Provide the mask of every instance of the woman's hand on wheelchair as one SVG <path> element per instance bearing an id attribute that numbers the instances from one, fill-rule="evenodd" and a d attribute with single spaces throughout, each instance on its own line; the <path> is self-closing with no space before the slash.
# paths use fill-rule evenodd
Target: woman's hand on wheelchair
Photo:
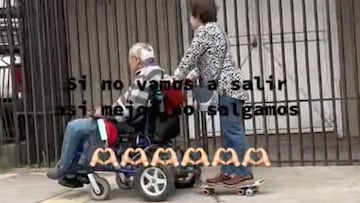
<path id="1" fill-rule="evenodd" d="M 88 112 L 88 116 L 94 118 L 98 118 L 102 116 L 101 107 L 95 107 L 93 111 Z"/>
<path id="2" fill-rule="evenodd" d="M 98 106 L 99 107 L 95 107 L 94 116 L 97 117 L 101 117 L 102 115 L 102 108 Z"/>

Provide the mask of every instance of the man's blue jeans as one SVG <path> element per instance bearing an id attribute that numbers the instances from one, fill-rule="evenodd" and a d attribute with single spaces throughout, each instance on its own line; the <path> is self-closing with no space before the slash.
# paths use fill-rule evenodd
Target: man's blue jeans
<path id="1" fill-rule="evenodd" d="M 248 143 L 245 136 L 245 130 L 244 123 L 243 114 L 242 110 L 244 101 L 238 100 L 222 94 L 219 98 L 219 105 L 227 108 L 227 114 L 223 114 L 220 108 L 220 122 L 222 134 L 223 142 L 223 148 L 231 148 L 235 150 L 239 159 L 240 163 L 241 163 L 246 152 L 249 148 Z M 245 176 L 252 175 L 251 168 L 242 166 L 236 167 L 232 164 L 227 166 L 225 165 L 221 166 L 221 173 L 229 175 L 235 174 L 236 175 Z M 222 158 L 228 160 L 230 155 L 227 154 Z M 233 112 L 236 105 L 236 113 Z"/>
<path id="2" fill-rule="evenodd" d="M 86 138 L 97 131 L 97 123 L 95 119 L 88 118 L 84 119 L 78 119 L 70 121 L 67 126 L 64 137 L 60 159 L 58 163 L 58 167 L 63 171 L 69 170 L 76 159 L 79 155 L 80 149 L 81 149 Z"/>

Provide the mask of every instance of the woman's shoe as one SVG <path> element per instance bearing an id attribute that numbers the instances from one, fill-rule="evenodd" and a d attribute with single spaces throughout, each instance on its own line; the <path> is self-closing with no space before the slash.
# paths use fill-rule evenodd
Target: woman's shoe
<path id="1" fill-rule="evenodd" d="M 252 175 L 246 176 L 242 176 L 236 175 L 229 178 L 229 179 L 223 182 L 224 184 L 229 185 L 235 185 L 241 183 L 245 181 L 252 180 L 254 179 Z"/>
<path id="2" fill-rule="evenodd" d="M 218 174 L 216 177 L 212 178 L 206 180 L 207 183 L 215 184 L 224 182 L 225 181 L 230 179 L 231 177 L 227 175 L 223 174 Z"/>

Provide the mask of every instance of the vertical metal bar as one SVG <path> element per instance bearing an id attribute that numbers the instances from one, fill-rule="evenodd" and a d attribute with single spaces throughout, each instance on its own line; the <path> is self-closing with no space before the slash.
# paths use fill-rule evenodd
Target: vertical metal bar
<path id="1" fill-rule="evenodd" d="M 18 98 L 18 88 L 16 85 L 16 78 L 15 73 L 16 75 L 15 66 L 15 41 L 14 36 L 15 36 L 13 28 L 14 24 L 12 15 L 14 15 L 15 14 L 11 13 L 13 9 L 10 6 L 10 8 L 7 15 L 11 14 L 10 15 L 10 19 L 8 18 L 10 21 L 11 26 L 10 27 L 10 37 L 9 41 L 11 45 L 10 46 L 10 53 L 12 53 L 10 59 L 12 58 L 10 66 L 12 62 L 12 73 L 13 83 L 12 81 L 13 87 L 13 98 L 16 98 L 16 100 L 13 100 L 13 109 L 15 110 L 13 116 L 14 121 L 15 141 L 16 147 L 18 151 L 17 152 L 17 161 L 16 165 L 20 166 L 21 160 L 22 160 L 21 153 L 22 151 L 20 142 L 19 121 L 19 114 L 17 106 L 17 102 L 15 102 Z M 14 1 L 14 7 L 16 6 Z"/>
<path id="2" fill-rule="evenodd" d="M 274 57 L 273 39 L 272 22 L 271 8 L 270 4 L 270 0 L 267 0 L 267 11 L 269 35 L 270 49 L 270 50 L 271 70 L 273 79 L 274 82 L 276 78 L 275 66 Z M 280 135 L 279 130 L 278 117 L 276 112 L 275 115 L 275 125 L 276 135 Z M 276 88 L 274 88 L 273 91 L 274 106 L 277 108 L 277 99 Z M 268 147 L 269 139 L 267 135 L 266 138 L 266 149 L 268 149 L 269 145 Z"/>
<path id="3" fill-rule="evenodd" d="M 133 1 L 135 5 L 134 6 L 134 15 L 133 15 L 135 19 L 134 19 L 136 26 L 135 32 L 136 34 L 135 33 L 136 39 L 136 41 L 139 41 L 139 26 L 138 19 L 137 4 L 137 0 L 133 0 L 132 3 Z"/>
<path id="4" fill-rule="evenodd" d="M 18 166 L 21 159 L 21 155 L 20 150 L 21 149 L 20 144 L 20 137 L 18 119 L 17 105 L 14 104 L 16 104 L 17 96 L 16 86 L 15 69 L 14 63 L 15 61 L 14 50 L 13 29 L 11 13 L 12 6 L 11 5 L 10 0 L 7 0 L 7 23 L 7 34 L 8 42 L 10 50 L 10 65 L 12 77 L 12 91 L 12 99 L 13 105 L 12 103 L 13 117 L 15 136 L 15 140 L 17 151 L 16 149 L 17 164 Z"/>
<path id="5" fill-rule="evenodd" d="M 166 36 L 167 44 L 167 50 L 168 48 L 167 56 L 168 60 L 167 61 L 167 67 L 169 67 L 170 68 L 170 72 L 171 72 L 171 53 L 170 48 L 171 50 L 170 40 L 169 23 L 169 22 L 168 18 L 164 18 L 167 30 L 167 38 Z M 164 7 L 163 5 L 165 16 L 169 16 L 168 11 L 168 3 L 166 2 L 169 2 L 165 0 L 164 3 Z"/>
<path id="6" fill-rule="evenodd" d="M 146 38 L 144 41 L 147 42 L 149 41 L 149 33 L 147 20 L 145 24 L 146 36 L 145 34 Z M 145 16 L 146 20 L 148 15 L 147 8 L 148 8 L 147 1 L 145 0 L 143 2 L 144 4 Z"/>
<path id="7" fill-rule="evenodd" d="M 99 31 L 98 14 L 98 5 L 96 1 L 94 8 L 95 10 L 95 17 L 96 33 L 96 37 L 97 51 L 98 61 L 98 65 L 99 81 L 101 85 L 102 78 L 101 69 L 102 69 L 101 66 L 100 60 L 101 61 L 100 49 L 99 42 L 100 44 L 99 37 Z M 103 105 L 103 93 L 104 92 L 100 91 L 100 98 L 101 104 L 95 104 L 98 105 Z"/>
<path id="8" fill-rule="evenodd" d="M 305 49 L 305 61 L 306 65 L 307 85 L 308 97 L 309 102 L 308 103 L 309 107 L 310 121 L 311 129 L 310 127 L 312 139 L 312 164 L 315 165 L 316 158 L 315 147 L 315 139 L 313 129 L 313 114 L 312 103 L 311 84 L 309 66 L 309 54 L 308 45 L 307 26 L 306 7 L 305 0 L 302 0 L 302 4 L 303 24 L 304 39 Z"/>
<path id="9" fill-rule="evenodd" d="M 344 30 L 344 21 L 343 17 L 344 13 L 343 12 L 342 1 L 338 1 L 338 7 L 340 11 L 340 27 L 339 31 L 340 45 L 339 45 L 341 53 L 341 58 L 342 58 L 340 66 L 341 67 L 341 71 L 339 71 L 343 74 L 341 79 L 344 97 L 345 97 L 343 100 L 345 104 L 345 115 L 346 119 L 343 120 L 346 121 L 346 124 L 343 122 L 343 129 L 346 128 L 345 130 L 346 132 L 345 136 L 347 136 L 347 140 L 349 145 L 348 148 L 349 163 L 352 164 L 352 154 L 351 137 L 349 125 L 349 114 L 348 101 L 349 99 L 347 89 L 347 78 L 345 64 L 345 59 Z"/>
<path id="10" fill-rule="evenodd" d="M 180 48 L 180 49 L 178 52 L 178 57 L 179 61 L 182 57 L 182 54 L 185 48 L 183 42 L 183 35 L 184 33 L 183 28 L 181 24 L 182 20 L 182 8 L 187 14 L 187 7 L 182 7 L 181 2 L 182 1 L 175 1 L 177 2 L 176 11 L 177 14 L 175 15 L 179 17 L 177 31 L 179 34 L 177 38 L 178 40 L 178 44 Z M 190 147 L 191 143 L 189 129 L 189 121 L 188 116 L 183 113 L 182 112 L 181 117 L 183 125 L 183 129 L 184 145 L 185 149 Z M 187 97 L 188 96 L 187 92 L 183 90 L 183 94 Z M 189 28 L 188 24 L 188 21 L 186 21 L 186 24 Z M 185 102 L 185 105 L 187 105 L 187 98 Z M 187 3 L 185 0 L 185 4 L 187 5 Z"/>
<path id="11" fill-rule="evenodd" d="M 322 128 L 322 132 L 324 139 L 324 152 L 325 164 L 327 167 L 328 163 L 327 145 L 327 141 L 325 125 L 324 117 L 325 119 L 324 110 L 324 104 L 322 82 L 322 75 L 320 47 L 319 27 L 318 11 L 316 10 L 318 9 L 317 0 L 314 0 L 314 10 L 315 28 L 316 40 L 317 60 L 318 71 L 319 87 L 320 100 L 321 116 Z"/>
<path id="12" fill-rule="evenodd" d="M 240 41 L 239 36 L 240 38 L 239 31 L 238 14 L 237 4 L 237 0 L 234 0 L 234 10 L 235 26 L 236 37 L 236 41 L 237 55 L 238 53 L 237 59 L 237 63 L 240 68 L 241 68 L 241 62 L 240 45 Z"/>
<path id="13" fill-rule="evenodd" d="M 209 153 L 208 142 L 208 138 L 207 125 L 207 121 L 206 112 L 204 112 L 200 111 L 201 130 L 202 132 L 201 131 L 202 137 L 202 147 L 205 151 L 205 152 Z"/>
<path id="14" fill-rule="evenodd" d="M 47 110 L 46 107 L 45 94 L 44 69 L 43 65 L 44 66 L 43 62 L 45 62 L 45 60 L 41 60 L 43 55 L 43 50 L 42 50 L 45 43 L 44 38 L 45 38 L 44 33 L 45 32 L 41 29 L 42 27 L 42 18 L 41 13 L 42 15 L 43 11 L 41 7 L 41 2 L 37 1 L 36 5 L 37 21 L 37 25 L 39 29 L 37 33 L 37 39 L 39 43 L 39 46 L 38 51 L 40 62 L 39 60 L 40 73 L 41 93 L 42 109 L 44 129 L 44 143 L 45 150 L 44 165 L 45 163 L 47 167 L 48 165 L 49 161 L 48 159 L 49 157 L 48 140 L 47 116 L 46 114 Z"/>
<path id="15" fill-rule="evenodd" d="M 70 25 L 69 21 L 68 6 L 68 1 L 70 0 L 63 0 L 64 5 L 64 15 L 66 31 L 66 38 L 67 44 L 69 44 L 71 43 L 70 36 Z M 66 54 L 68 65 L 68 70 L 69 76 L 71 79 L 72 75 L 72 64 L 71 55 L 70 46 L 67 46 L 66 53 L 68 54 Z M 70 96 L 70 103 L 72 104 L 74 103 L 74 99 L 73 92 L 68 92 Z M 65 78 L 66 80 L 68 79 L 66 78 Z"/>
<path id="16" fill-rule="evenodd" d="M 61 50 L 59 45 L 61 44 L 60 37 L 63 36 L 59 34 L 59 26 L 60 28 L 59 21 L 59 15 L 60 15 L 59 11 L 61 7 L 59 9 L 58 5 L 58 1 L 56 1 L 54 5 L 55 23 L 55 30 L 56 48 L 57 55 L 56 60 L 57 58 L 56 62 L 59 76 L 60 84 L 60 85 L 64 84 L 63 72 L 64 66 L 63 68 L 62 63 Z M 60 105 L 63 106 L 65 105 L 63 89 L 61 87 L 60 94 Z M 62 128 L 64 128 L 66 124 L 64 115 L 63 117 L 62 115 L 61 118 Z M 56 145 L 58 145 L 58 141 L 59 137 L 56 137 L 55 142 Z M 55 159 L 59 159 L 58 155 L 57 153 Z M 65 42 L 67 43 L 66 39 Z"/>
<path id="17" fill-rule="evenodd" d="M 224 0 L 222 1 L 223 3 L 223 11 L 224 25 L 224 29 L 226 33 L 228 32 L 227 17 L 227 10 L 226 1 L 228 0 Z"/>
<path id="18" fill-rule="evenodd" d="M 54 23 L 51 21 L 55 19 L 49 17 L 49 13 L 54 11 L 48 6 L 49 1 L 44 1 L 45 3 L 45 27 L 46 36 L 45 38 L 47 41 L 47 49 L 49 64 L 49 68 L 54 69 L 55 67 L 53 63 L 52 57 L 52 53 L 51 44 L 54 41 L 51 39 L 50 32 L 52 31 L 51 26 Z M 57 141 L 58 133 L 55 115 L 55 107 L 54 90 L 54 86 L 53 81 L 54 83 L 53 75 L 53 71 L 49 71 L 50 79 L 50 91 L 51 107 L 51 111 L 53 124 L 52 129 L 53 127 L 53 133 L 55 156 L 57 159 L 58 155 L 58 145 Z M 51 5 L 54 3 L 50 1 Z"/>
<path id="19" fill-rule="evenodd" d="M 190 133 L 189 128 L 189 117 L 187 115 L 183 114 L 184 115 L 184 119 L 186 124 L 187 129 L 185 130 L 187 139 L 187 147 L 190 147 L 191 145 Z M 186 105 L 188 105 L 188 99 L 186 99 Z M 188 93 L 184 93 L 186 94 L 186 98 L 188 98 Z"/>
<path id="20" fill-rule="evenodd" d="M 3 99 L 0 97 L 0 110 L 1 115 L 0 120 L 0 125 L 1 129 L 0 132 L 5 132 L 0 134 L 0 146 L 0 150 L 4 150 L 1 147 L 7 141 L 8 135 L 12 135 L 12 131 L 8 129 L 11 128 L 11 124 L 8 124 L 9 120 L 8 109 L 6 103 L 9 102 L 8 100 L 10 96 L 10 92 L 12 91 L 10 87 L 11 77 L 12 72 L 7 63 L 7 66 L 4 66 L 0 67 L 0 72 L 3 72 L 2 77 L 0 82 L 1 86 L 0 92 L 1 92 L 4 98 Z M 8 45 L 9 47 L 9 41 L 6 37 L 8 33 L 8 31 L 7 30 L 6 34 L 1 33 L 0 37 L 3 42 L 5 42 L 4 44 L 5 46 L 7 41 Z M 6 1 L 3 1 L 1 6 L 6 9 Z M 7 22 L 4 18 L 4 24 L 6 25 Z M 10 104 L 11 106 L 11 102 L 10 100 Z"/>
<path id="21" fill-rule="evenodd" d="M 27 32 L 29 36 L 28 44 L 29 52 L 29 62 L 30 60 L 29 68 L 31 84 L 31 93 L 32 109 L 31 116 L 33 116 L 33 120 L 34 134 L 33 132 L 35 143 L 36 159 L 36 163 L 40 165 L 40 147 L 38 133 L 37 115 L 36 113 L 37 111 L 37 107 L 35 102 L 36 100 L 36 93 L 37 89 L 35 88 L 34 71 L 35 63 L 36 65 L 35 58 L 36 54 L 34 52 L 36 39 L 35 38 L 35 34 L 37 31 L 35 24 L 35 16 L 32 11 L 34 10 L 34 4 L 28 3 L 26 3 L 26 16 L 24 20 L 27 21 L 26 26 Z"/>
<path id="22" fill-rule="evenodd" d="M 358 71 L 359 66 L 359 62 L 357 57 L 358 55 L 357 36 L 356 29 L 357 27 L 355 19 L 355 12 L 356 14 L 354 0 L 351 1 L 352 13 L 352 19 L 351 17 L 352 23 L 352 28 L 353 32 L 352 33 L 354 42 L 354 50 L 350 53 L 353 53 L 355 65 L 354 63 L 354 77 L 356 94 L 357 108 L 357 114 L 358 130 L 358 134 L 360 134 L 360 98 L 359 81 L 358 76 L 359 78 L 359 69 Z M 360 144 L 360 140 L 358 136 L 359 142 Z"/>
<path id="23" fill-rule="evenodd" d="M 212 130 L 213 144 L 213 151 L 216 151 L 216 146 L 217 148 L 216 143 L 216 133 L 215 124 L 215 120 L 213 115 L 211 115 L 211 122 L 212 126 L 211 124 Z"/>
<path id="24" fill-rule="evenodd" d="M 296 95 L 297 105 L 300 109 L 300 99 L 299 84 L 299 80 L 297 76 L 299 75 L 298 66 L 297 49 L 296 34 L 295 25 L 294 6 L 294 0 L 290 0 L 291 14 L 291 25 L 292 39 L 293 45 L 294 65 L 294 69 L 296 77 L 295 78 Z M 301 111 L 299 111 L 298 118 L 298 125 L 300 140 L 300 157 L 302 166 L 304 166 L 304 150 L 303 137 L 302 128 Z"/>
<path id="25" fill-rule="evenodd" d="M 89 76 L 90 74 L 89 80 L 90 84 L 92 84 L 93 84 L 92 73 L 92 64 L 90 58 L 91 60 L 90 47 L 89 31 L 88 14 L 88 5 L 87 1 L 89 0 L 83 0 L 85 1 L 84 5 L 85 4 L 84 8 L 85 10 L 85 22 L 86 32 L 85 30 L 87 42 L 88 48 L 87 53 L 89 61 Z M 94 91 L 93 90 L 92 85 L 91 86 L 90 90 L 91 98 L 91 106 L 93 109 L 94 105 L 94 101 L 93 96 Z"/>
<path id="26" fill-rule="evenodd" d="M 199 140 L 197 145 L 198 147 L 200 143 L 200 135 L 200 126 L 201 124 L 202 135 L 204 140 L 204 136 L 208 137 L 207 136 L 207 132 L 205 135 L 204 130 L 204 124 L 203 126 L 204 121 L 203 112 L 199 111 L 199 105 L 200 105 L 197 100 L 196 102 L 197 106 L 198 107 L 195 112 L 194 116 L 195 120 L 195 136 L 196 140 Z M 227 19 L 226 10 L 227 12 L 226 5 L 226 1 L 224 0 L 223 1 L 224 10 L 223 8 L 224 20 L 224 24 L 226 34 L 227 32 Z M 192 35 L 194 35 L 194 32 L 192 32 Z M 207 149 L 206 152 L 208 152 Z M 198 123 L 201 122 L 200 124 Z M 222 137 L 222 132 L 221 135 Z M 204 147 L 204 142 L 203 145 Z"/>
<path id="27" fill-rule="evenodd" d="M 79 21 L 78 2 L 80 1 L 75 1 L 75 6 L 76 18 L 76 22 L 77 38 L 77 42 L 78 60 L 79 74 L 81 78 L 83 72 L 82 69 L 83 68 L 81 62 L 81 51 L 80 38 Z M 81 88 L 80 90 L 81 100 L 81 102 L 85 100 L 84 97 L 84 93 Z M 99 60 L 100 62 L 100 57 Z M 100 83 L 101 85 L 101 80 Z"/>
<path id="28" fill-rule="evenodd" d="M 224 29 L 227 34 L 228 32 L 227 17 L 227 11 L 226 0 L 224 0 L 222 1 L 223 5 L 223 13 L 224 25 Z M 220 130 L 220 135 L 221 139 L 220 139 L 223 146 L 224 141 L 223 143 L 223 131 L 221 126 Z M 220 124 L 221 125 L 221 121 Z"/>
<path id="29" fill-rule="evenodd" d="M 109 34 L 108 17 L 108 3 L 107 1 L 105 5 L 104 3 L 105 9 L 105 17 L 106 31 L 105 29 L 107 41 L 106 43 L 106 47 L 108 51 L 107 53 L 108 63 L 108 68 L 110 76 L 110 81 L 114 82 L 113 81 L 111 64 L 110 49 L 110 38 Z M 115 101 L 114 98 L 112 89 L 110 92 L 111 102 Z"/>
<path id="30" fill-rule="evenodd" d="M 201 135 L 200 129 L 200 125 L 201 125 L 200 121 L 201 117 L 199 109 L 199 105 L 198 101 L 195 100 L 193 96 L 192 102 L 195 103 L 196 107 L 195 110 L 193 114 L 195 122 L 194 123 L 195 139 L 195 143 L 196 147 L 200 147 L 201 145 L 201 140 L 200 133 Z M 191 38 L 193 38 L 194 33 L 192 29 L 191 32 L 192 35 Z M 226 12 L 225 9 L 224 12 Z"/>
<path id="31" fill-rule="evenodd" d="M 0 100 L 0 111 L 1 109 L 0 114 L 0 150 L 4 150 L 2 148 L 4 143 L 5 133 L 4 134 L 5 130 L 5 126 L 3 124 L 4 121 L 3 120 L 4 115 L 3 114 L 4 111 L 3 102 L 4 101 Z M 0 90 L 2 92 L 3 92 L 3 89 L 2 91 L 3 87 L 2 85 Z M 1 68 L 0 70 L 1 72 Z M 2 82 L 1 80 L 0 82 Z"/>
<path id="32" fill-rule="evenodd" d="M 8 136 L 8 131 L 7 133 L 9 126 L 11 129 L 11 124 L 8 124 L 8 111 L 6 103 L 8 98 L 9 98 L 10 88 L 9 81 L 11 76 L 9 76 L 11 73 L 11 69 L 9 72 L 9 67 L 7 66 L 3 67 L 0 67 L 0 70 L 3 74 L 2 80 L 0 81 L 1 86 L 1 90 L 0 90 L 3 94 L 4 95 L 4 99 L 1 99 L 0 102 L 2 108 L 4 108 L 5 109 L 1 109 L 2 115 L 2 116 L 4 119 L 5 120 L 0 120 L 2 122 L 0 126 L 4 128 L 4 136 L 2 140 L 1 138 L 1 144 L 3 144 L 5 143 Z M 7 33 L 5 34 L 1 34 L 0 36 L 2 41 L 6 42 L 7 39 L 5 39 Z M 4 0 L 2 5 L 1 6 L 6 8 L 5 5 L 6 2 Z M 6 23 L 5 19 L 4 22 L 5 23 Z M 7 44 L 5 43 L 4 43 L 5 45 Z"/>
<path id="33" fill-rule="evenodd" d="M 195 135 L 196 147 L 200 147 L 201 145 L 200 128 L 199 124 L 200 126 L 200 120 L 199 111 L 198 109 L 200 108 L 196 108 L 194 112 L 194 117 L 195 123 L 194 121 Z M 197 107 L 199 107 L 199 105 L 197 101 L 196 102 Z"/>
<path id="34" fill-rule="evenodd" d="M 179 10 L 179 14 L 180 18 L 179 21 L 179 27 L 181 27 L 180 32 L 181 30 L 181 35 L 180 35 L 182 40 L 181 41 L 182 52 L 180 53 L 183 53 L 189 44 L 190 31 L 189 31 L 191 27 L 190 28 L 189 21 L 189 13 L 190 9 L 188 9 L 189 0 L 185 0 L 183 1 L 176 1 L 178 2 Z M 180 54 L 180 57 L 182 57 L 182 54 L 178 53 Z"/>
<path id="35" fill-rule="evenodd" d="M 208 149 L 208 138 L 207 127 L 206 112 L 201 112 L 201 122 L 202 134 L 203 148 L 207 153 L 209 152 Z"/>
<path id="36" fill-rule="evenodd" d="M 251 33 L 250 29 L 249 4 L 249 0 L 245 0 L 245 5 L 246 21 L 247 41 L 249 64 L 249 73 L 251 80 L 253 77 L 253 73 L 252 56 L 252 52 Z M 253 130 L 255 138 L 256 141 L 257 135 L 256 124 L 256 120 L 254 114 L 252 116 Z M 251 95 L 252 107 L 254 107 L 254 93 L 255 92 L 251 91 Z M 268 146 L 268 139 L 266 145 Z"/>
<path id="37" fill-rule="evenodd" d="M 260 71 L 262 83 L 260 84 L 264 84 L 264 69 L 263 58 L 262 45 L 263 47 L 262 38 L 261 24 L 260 5 L 259 0 L 256 0 L 256 6 L 257 32 L 257 37 L 259 41 L 259 53 Z M 267 121 L 265 113 L 263 116 L 263 121 L 264 121 L 263 125 L 264 129 L 264 134 L 266 138 L 268 136 L 267 131 Z M 266 99 L 264 90 L 262 90 L 262 105 L 265 110 L 265 101 Z M 257 139 L 255 135 L 255 148 L 257 145 Z M 278 153 L 279 157 L 279 162 L 280 160 L 280 149 Z"/>
<path id="38" fill-rule="evenodd" d="M 215 124 L 215 115 L 211 115 L 211 121 L 212 135 L 213 147 L 213 151 L 215 152 L 217 148 L 217 140 Z M 219 132 L 220 140 L 220 144 L 222 144 L 222 129 L 220 125 L 220 128 Z M 226 8 L 227 7 L 223 8 L 224 12 L 225 12 Z M 226 15 L 225 18 L 226 20 Z M 220 124 L 221 126 L 221 123 L 219 123 Z M 225 24 L 227 24 L 226 22 Z M 227 30 L 227 27 L 226 28 Z"/>
<path id="39" fill-rule="evenodd" d="M 26 8 L 27 14 L 26 18 L 28 21 L 27 26 L 28 34 L 30 35 L 29 44 L 29 49 L 30 65 L 29 70 L 30 68 L 31 82 L 32 104 L 32 112 L 34 123 L 35 146 L 36 154 L 36 158 L 37 164 L 40 164 L 40 150 L 38 132 L 37 115 L 36 96 L 35 79 L 34 72 L 34 68 L 36 64 L 34 60 L 36 55 L 33 53 L 33 49 L 35 49 L 34 42 L 36 41 L 35 36 L 36 38 L 35 33 L 39 31 L 35 28 L 37 27 L 32 24 L 36 22 L 35 16 L 33 12 L 34 8 L 34 4 L 28 3 L 27 1 Z"/>
<path id="40" fill-rule="evenodd" d="M 330 17 L 330 9 L 329 0 L 327 0 L 325 1 L 326 5 L 326 10 L 327 30 L 327 36 L 328 40 L 329 52 L 328 51 L 329 57 L 330 73 L 331 81 L 335 81 L 334 78 L 334 66 L 333 61 L 332 42 L 331 30 Z M 334 123 L 334 128 L 336 133 L 337 129 L 337 116 L 336 111 L 337 113 L 335 94 L 335 89 L 334 85 L 331 85 L 332 104 Z M 336 139 L 336 161 L 338 165 L 339 163 L 339 141 L 340 140 Z"/>
<path id="41" fill-rule="evenodd" d="M 177 38 L 177 43 L 179 47 L 178 56 L 177 56 L 179 61 L 180 60 L 182 56 L 181 56 L 184 51 L 184 47 L 182 41 L 183 43 L 183 32 L 181 22 L 182 24 L 181 8 L 182 10 L 180 1 L 176 1 L 176 16 L 178 20 L 176 29 L 176 33 L 178 33 Z"/>
<path id="42" fill-rule="evenodd" d="M 117 69 L 118 71 L 118 76 L 121 77 L 120 72 L 120 53 L 119 38 L 118 24 L 117 13 L 117 2 L 118 2 L 117 0 L 113 0 L 114 4 L 114 8 L 113 13 L 114 11 L 114 24 L 116 36 L 116 50 L 118 55 L 117 59 L 117 63 L 119 66 Z"/>
<path id="43" fill-rule="evenodd" d="M 22 84 L 22 88 L 23 92 L 22 96 L 24 100 L 23 104 L 24 108 L 25 126 L 26 147 L 26 152 L 27 164 L 29 165 L 31 160 L 30 157 L 30 146 L 28 142 L 29 142 L 29 131 L 28 104 L 28 100 L 27 99 L 29 91 L 28 92 L 26 83 L 27 84 L 25 76 L 25 64 L 23 59 L 22 62 L 21 66 Z M 20 49 L 20 56 L 24 58 L 24 49 L 25 43 L 23 40 L 23 30 L 25 30 L 24 21 L 22 17 L 24 17 L 25 13 L 20 13 L 20 8 L 24 8 L 23 7 L 25 4 L 20 4 L 20 1 L 17 1 L 18 6 L 17 9 L 17 18 L 19 23 L 18 32 L 18 42 Z"/>
<path id="44" fill-rule="evenodd" d="M 171 67 L 172 67 L 171 60 L 171 54 L 170 35 L 169 21 L 168 18 L 164 18 L 165 22 L 167 33 L 166 31 L 167 48 L 168 52 L 167 53 L 167 63 L 166 67 L 168 67 L 170 69 L 169 72 L 172 72 Z M 164 6 L 163 7 L 165 16 L 169 16 L 168 1 L 165 0 L 164 2 Z M 176 138 L 175 140 L 175 146 L 176 144 Z M 147 10 L 146 8 L 145 10 Z"/>
<path id="45" fill-rule="evenodd" d="M 284 23 L 282 7 L 282 0 L 279 0 L 279 11 L 280 25 L 281 45 L 281 49 L 282 63 L 283 75 L 285 81 L 287 78 L 287 72 L 285 52 L 285 48 L 284 31 Z M 289 159 L 291 167 L 293 165 L 292 160 L 292 144 L 291 146 L 292 141 L 290 133 L 290 123 L 289 114 L 286 114 L 287 134 L 289 141 L 288 149 L 289 151 Z M 287 83 L 284 84 L 285 88 L 285 105 L 287 109 L 289 109 L 288 100 L 288 88 Z M 278 156 L 280 158 L 281 151 L 279 149 Z M 279 134 L 278 136 L 278 143 L 279 141 Z"/>
<path id="46" fill-rule="evenodd" d="M 129 50 L 130 49 L 129 42 L 129 31 L 131 28 L 129 26 L 128 19 L 129 21 L 128 8 L 128 1 L 126 0 L 124 1 L 125 11 L 124 15 L 126 19 L 125 21 L 125 25 L 124 25 L 127 29 L 127 31 L 125 37 L 126 43 L 127 41 L 126 47 L 127 49 L 125 50 Z M 131 78 L 131 74 L 130 71 L 127 71 L 127 74 L 128 78 Z M 128 85 L 130 85 L 131 81 L 132 80 L 128 80 Z M 157 20 L 156 21 L 157 23 Z"/>
<path id="47" fill-rule="evenodd" d="M 183 42 L 182 44 L 183 38 L 183 31 L 181 23 L 182 21 L 181 9 L 182 9 L 180 1 L 176 1 L 176 15 L 178 20 L 177 24 L 176 33 L 179 33 L 177 39 L 177 43 L 179 46 L 178 56 L 177 57 L 179 61 L 181 58 L 181 53 L 183 53 L 184 47 Z M 180 117 L 182 125 L 182 130 L 181 132 L 183 137 L 183 141 L 184 147 L 185 149 L 189 147 L 187 144 L 187 142 L 189 142 L 188 128 L 188 124 L 186 120 L 186 116 L 183 114 L 181 114 Z M 183 90 L 183 94 L 186 95 L 186 94 Z"/>
<path id="48" fill-rule="evenodd" d="M 158 17 L 157 13 L 154 15 L 155 19 L 155 27 L 157 28 L 156 31 L 156 41 L 159 45 L 159 31 L 158 33 L 159 28 Z M 158 47 L 156 51 L 156 57 L 158 60 L 160 65 L 160 48 L 161 47 L 157 46 Z M 158 5 L 158 1 L 156 1 L 155 4 L 155 8 L 157 11 Z"/>

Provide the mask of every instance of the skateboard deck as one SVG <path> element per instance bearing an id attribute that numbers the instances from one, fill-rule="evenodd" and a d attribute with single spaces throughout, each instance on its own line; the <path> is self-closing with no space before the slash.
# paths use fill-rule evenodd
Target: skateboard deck
<path id="1" fill-rule="evenodd" d="M 229 192 L 231 193 L 235 192 L 236 194 L 241 195 L 251 196 L 255 193 L 258 192 L 258 187 L 264 183 L 266 179 L 262 179 L 260 180 L 253 180 L 245 181 L 239 184 L 235 185 L 216 184 L 206 184 L 202 186 L 201 187 L 201 194 L 208 196 L 216 192 L 220 192 L 225 193 Z"/>

